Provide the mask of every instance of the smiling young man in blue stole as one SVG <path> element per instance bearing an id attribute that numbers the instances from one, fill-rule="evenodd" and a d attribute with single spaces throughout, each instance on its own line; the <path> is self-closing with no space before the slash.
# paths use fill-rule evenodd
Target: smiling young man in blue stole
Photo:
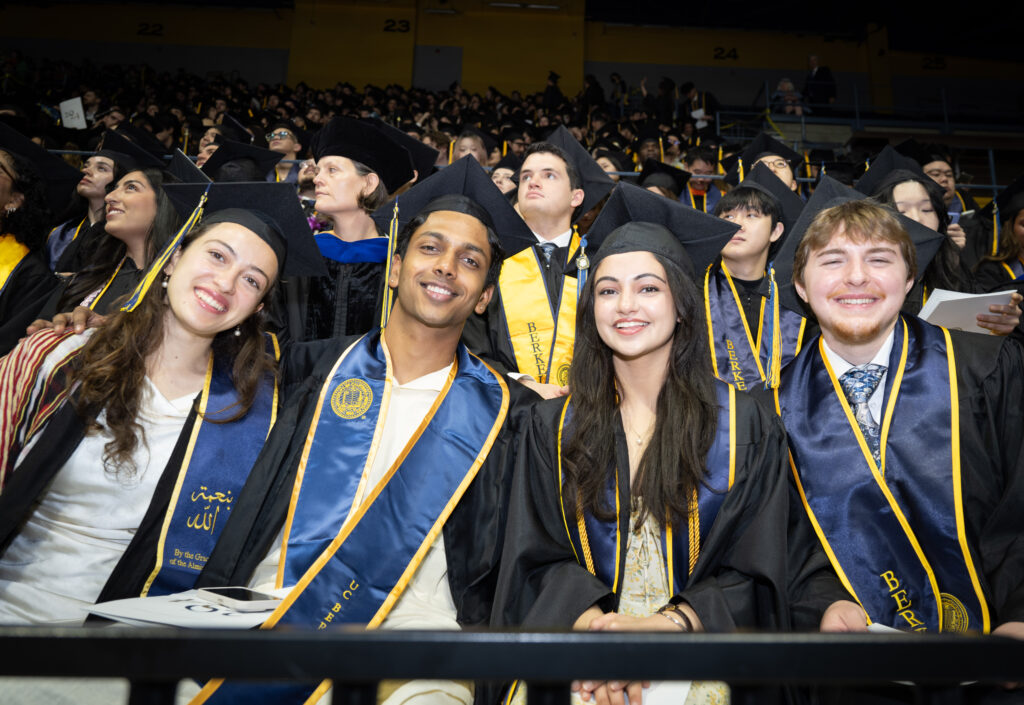
<path id="1" fill-rule="evenodd" d="M 400 234 L 389 280 L 396 299 L 384 329 L 364 336 L 297 345 L 290 351 L 284 379 L 304 380 L 292 389 L 275 432 L 255 470 L 277 489 L 271 496 L 243 497 L 203 575 L 206 582 L 226 584 L 251 583 L 291 589 L 263 628 L 288 625 L 316 630 L 351 624 L 385 628 L 456 629 L 488 622 L 504 532 L 518 406 L 536 395 L 517 385 L 510 385 L 458 342 L 467 316 L 488 306 L 501 264 L 501 252 L 489 214 L 469 198 L 458 194 L 432 200 Z M 210 681 L 194 702 L 305 702 L 326 692 L 330 683 L 270 686 Z M 419 689 L 444 692 L 451 702 L 471 702 L 470 684 L 432 681 L 382 685 L 380 700 L 398 702 Z"/>
<path id="2" fill-rule="evenodd" d="M 893 212 L 863 201 L 847 201 L 818 212 L 797 250 L 793 278 L 800 296 L 811 306 L 822 331 L 784 371 L 776 402 L 790 437 L 792 469 L 807 512 L 843 583 L 867 613 L 867 621 L 913 631 L 971 631 L 1024 637 L 1024 514 L 1024 449 L 1021 435 L 1024 358 L 1016 341 L 941 329 L 899 312 L 916 272 L 915 249 Z"/>

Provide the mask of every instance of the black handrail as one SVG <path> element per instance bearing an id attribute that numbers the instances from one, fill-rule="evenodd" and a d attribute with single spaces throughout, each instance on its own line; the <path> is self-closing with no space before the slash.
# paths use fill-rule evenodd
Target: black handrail
<path id="1" fill-rule="evenodd" d="M 793 684 L 869 684 L 900 680 L 929 685 L 954 685 L 963 681 L 990 683 L 1024 681 L 1024 641 L 978 636 L 898 634 L 714 634 L 445 632 L 334 630 L 328 632 L 187 630 L 164 628 L 88 628 L 0 627 L 0 676 L 117 677 L 129 679 L 139 689 L 165 688 L 182 677 L 220 677 L 253 680 L 319 680 L 327 678 L 364 687 L 383 679 L 435 678 L 502 681 L 517 679 L 561 689 L 574 678 L 689 680 L 722 680 L 734 685 Z"/>

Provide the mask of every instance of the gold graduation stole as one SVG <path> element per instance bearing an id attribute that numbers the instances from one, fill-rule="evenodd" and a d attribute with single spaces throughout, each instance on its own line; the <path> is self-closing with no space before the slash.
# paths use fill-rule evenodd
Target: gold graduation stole
<path id="1" fill-rule="evenodd" d="M 914 631 L 990 631 L 990 613 L 966 538 L 961 471 L 958 386 L 953 348 L 948 331 L 905 316 L 897 324 L 887 375 L 880 444 L 880 465 L 876 464 L 840 384 L 830 366 L 822 342 L 802 354 L 786 368 L 782 386 L 776 390 L 776 407 L 789 433 L 791 467 L 801 499 L 826 552 L 845 587 L 864 608 L 870 621 Z"/>
<path id="2" fill-rule="evenodd" d="M 13 272 L 29 252 L 29 248 L 19 242 L 13 235 L 8 234 L 0 236 L 0 293 L 4 290 Z"/>
<path id="3" fill-rule="evenodd" d="M 510 343 L 515 356 L 518 371 L 530 375 L 539 382 L 567 385 L 574 341 L 577 294 L 575 284 L 571 277 L 563 277 L 561 291 L 548 293 L 536 247 L 530 247 L 505 260 L 499 280 L 500 297 Z M 567 252 L 575 252 L 579 246 L 580 237 L 574 232 Z M 563 264 L 552 262 L 552 267 Z"/>

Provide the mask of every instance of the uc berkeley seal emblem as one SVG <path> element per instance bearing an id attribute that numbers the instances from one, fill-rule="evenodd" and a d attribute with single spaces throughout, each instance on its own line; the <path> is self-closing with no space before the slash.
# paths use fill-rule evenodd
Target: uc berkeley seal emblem
<path id="1" fill-rule="evenodd" d="M 348 420 L 359 418 L 369 410 L 373 400 L 373 394 L 371 388 L 363 379 L 351 378 L 340 382 L 331 395 L 331 408 L 340 418 Z"/>

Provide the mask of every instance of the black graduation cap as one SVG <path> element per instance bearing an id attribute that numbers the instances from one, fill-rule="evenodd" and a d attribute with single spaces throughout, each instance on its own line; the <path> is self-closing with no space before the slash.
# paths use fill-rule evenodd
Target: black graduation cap
<path id="1" fill-rule="evenodd" d="M 170 155 L 170 151 L 160 142 L 156 139 L 150 131 L 130 124 L 121 123 L 115 131 L 161 161 L 161 163 L 166 163 L 164 158 Z"/>
<path id="2" fill-rule="evenodd" d="M 518 172 L 523 162 L 523 158 L 508 152 L 495 166 L 494 169 L 508 169 L 514 172 Z"/>
<path id="3" fill-rule="evenodd" d="M 171 162 L 166 170 L 181 183 L 198 183 L 205 184 L 211 181 L 210 177 L 179 149 L 176 149 L 172 155 Z"/>
<path id="4" fill-rule="evenodd" d="M 696 279 L 718 256 L 721 251 L 739 229 L 739 225 L 714 217 L 631 184 L 621 181 L 602 209 L 586 237 L 588 247 L 597 252 L 590 259 L 590 270 L 594 271 L 602 258 L 610 254 L 641 250 L 650 251 L 664 256 L 680 266 L 685 273 Z M 571 257 L 567 265 L 567 274 L 576 269 L 577 257 Z M 659 232 L 666 229 L 672 235 L 671 239 Z M 619 233 L 612 240 L 612 233 Z"/>
<path id="5" fill-rule="evenodd" d="M 998 195 L 995 200 L 998 210 L 1000 224 L 1004 223 L 1024 208 L 1024 175 L 1021 175 Z"/>
<path id="6" fill-rule="evenodd" d="M 378 209 L 371 216 L 381 230 L 387 233 L 393 216 L 396 202 L 398 206 L 398 229 L 400 230 L 410 221 L 431 201 L 441 196 L 455 194 L 464 195 L 485 209 L 493 222 L 493 227 L 507 255 L 512 255 L 532 246 L 538 241 L 526 224 L 472 155 L 467 155 L 421 182 Z"/>
<path id="7" fill-rule="evenodd" d="M 730 164 L 726 179 L 728 183 L 735 184 L 746 176 L 746 172 L 750 170 L 758 159 L 767 155 L 776 155 L 786 160 L 795 169 L 797 165 L 803 161 L 803 157 L 798 153 L 778 140 L 773 138 L 766 133 L 760 133 L 740 154 L 735 161 Z"/>
<path id="8" fill-rule="evenodd" d="M 683 191 L 691 176 L 689 172 L 652 159 L 646 159 L 639 177 L 639 185 L 644 188 L 655 186 L 668 189 L 678 197 Z"/>
<path id="9" fill-rule="evenodd" d="M 252 230 L 269 244 L 278 257 L 281 276 L 318 276 L 326 274 L 326 269 L 305 215 L 294 192 L 294 185 L 281 182 L 203 183 L 168 184 L 164 186 L 165 192 L 183 219 L 187 219 L 208 187 L 207 198 L 200 219 L 192 226 L 222 222 L 236 222 Z"/>
<path id="10" fill-rule="evenodd" d="M 102 149 L 97 152 L 98 155 L 109 157 L 126 171 L 131 171 L 146 168 L 164 169 L 165 165 L 163 161 L 124 136 L 118 131 L 109 130 L 103 133 Z"/>
<path id="11" fill-rule="evenodd" d="M 404 147 L 408 151 L 415 169 L 417 181 L 422 181 L 432 174 L 440 152 L 419 140 L 377 118 L 368 118 L 363 121 L 372 125 L 387 137 Z"/>
<path id="12" fill-rule="evenodd" d="M 776 254 L 773 264 L 781 305 L 804 316 L 806 310 L 792 282 L 794 260 L 799 244 L 811 223 L 820 212 L 828 208 L 847 202 L 866 199 L 865 195 L 825 175 L 806 204 L 790 235 Z M 917 267 L 917 279 L 921 278 L 928 265 L 937 252 L 946 236 L 926 227 L 907 217 L 892 211 L 913 240 L 916 249 Z M 769 295 L 767 277 L 761 288 L 761 294 Z"/>
<path id="13" fill-rule="evenodd" d="M 216 126 L 226 138 L 250 144 L 253 142 L 254 138 L 250 130 L 245 127 L 240 121 L 228 113 L 222 114 L 222 123 Z"/>
<path id="14" fill-rule="evenodd" d="M 309 152 L 309 133 L 296 126 L 291 120 L 285 119 L 280 119 L 272 123 L 271 128 L 264 136 L 266 142 L 269 146 L 270 138 L 270 134 L 280 128 L 282 128 L 292 133 L 295 139 L 300 145 L 299 155 Z"/>
<path id="15" fill-rule="evenodd" d="M 314 157 L 317 161 L 327 156 L 341 156 L 363 164 L 378 175 L 390 194 L 413 179 L 413 166 L 411 156 L 406 148 L 370 124 L 349 117 L 336 117 L 320 130 L 313 141 L 312 149 Z"/>
<path id="16" fill-rule="evenodd" d="M 895 150 L 901 154 L 914 160 L 923 168 L 926 164 L 937 161 L 943 161 L 952 164 L 952 157 L 948 149 L 943 146 L 935 144 L 924 144 L 912 138 L 910 138 L 896 145 Z"/>
<path id="17" fill-rule="evenodd" d="M 772 197 L 779 205 L 781 212 L 781 220 L 784 225 L 784 234 L 776 246 L 781 248 L 781 241 L 785 239 L 793 229 L 805 206 L 804 201 L 775 175 L 766 164 L 757 164 L 736 188 L 754 188 Z"/>
<path id="18" fill-rule="evenodd" d="M 47 202 L 51 212 L 59 212 L 68 202 L 74 187 L 83 176 L 82 172 L 58 157 L 50 153 L 2 121 L 0 121 L 0 149 L 17 155 L 33 164 L 45 184 Z"/>
<path id="19" fill-rule="evenodd" d="M 917 161 L 901 154 L 890 145 L 886 145 L 870 162 L 869 168 L 854 185 L 857 191 L 869 196 L 877 195 L 881 188 L 888 180 L 889 175 L 895 171 L 910 171 L 922 180 L 928 178 L 921 169 Z"/>
<path id="20" fill-rule="evenodd" d="M 256 165 L 259 177 L 263 178 L 284 158 L 283 154 L 242 142 L 226 139 L 218 140 L 219 147 L 206 161 L 201 168 L 204 173 L 212 177 L 217 177 L 219 172 L 224 165 L 237 160 L 246 159 L 252 160 Z M 222 175 L 216 180 L 225 180 Z"/>
<path id="21" fill-rule="evenodd" d="M 616 184 L 589 154 L 586 150 L 564 126 L 559 126 L 552 134 L 548 136 L 546 141 L 559 147 L 568 155 L 580 176 L 585 194 L 584 200 L 577 212 L 581 215 L 590 211 L 609 193 Z"/>
<path id="22" fill-rule="evenodd" d="M 595 151 L 594 157 L 596 161 L 602 157 L 610 160 L 619 172 L 626 172 L 631 171 L 632 164 L 631 160 L 627 154 L 619 150 L 606 148 L 600 148 Z"/>

